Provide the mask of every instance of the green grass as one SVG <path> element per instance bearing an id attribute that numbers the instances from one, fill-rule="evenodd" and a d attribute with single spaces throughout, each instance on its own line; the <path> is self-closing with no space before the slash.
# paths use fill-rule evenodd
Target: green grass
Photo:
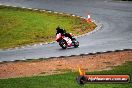
<path id="1" fill-rule="evenodd" d="M 55 34 L 56 30 L 55 29 L 58 25 L 61 27 L 66 29 L 68 31 L 66 32 L 71 32 L 78 35 L 81 34 L 88 32 L 94 29 L 96 26 L 94 23 L 90 22 L 86 22 L 80 18 L 63 15 L 55 14 L 46 12 L 34 11 L 25 9 L 17 8 L 10 7 L 0 6 L 0 48 L 4 49 L 5 48 L 12 48 L 18 46 L 29 44 L 37 43 L 41 42 L 45 42 L 54 41 L 55 39 Z"/>
<path id="2" fill-rule="evenodd" d="M 0 88 L 132 88 L 132 80 L 130 83 L 122 84 L 86 84 L 83 86 L 78 85 L 76 82 L 76 77 L 77 77 L 79 73 L 76 72 L 76 73 L 69 72 L 69 73 L 57 75 L 45 76 L 28 77 L 22 78 L 18 78 L 2 79 L 0 81 Z M 132 62 L 128 62 L 122 65 L 123 66 L 114 67 L 113 70 L 105 71 L 89 72 L 86 74 L 129 74 L 132 79 Z"/>

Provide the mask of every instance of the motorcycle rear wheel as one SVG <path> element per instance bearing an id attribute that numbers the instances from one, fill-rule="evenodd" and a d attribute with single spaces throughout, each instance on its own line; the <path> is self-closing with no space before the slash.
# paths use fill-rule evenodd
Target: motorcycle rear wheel
<path id="1" fill-rule="evenodd" d="M 74 46 L 76 49 L 79 45 L 79 43 L 74 37 L 73 42 Z"/>

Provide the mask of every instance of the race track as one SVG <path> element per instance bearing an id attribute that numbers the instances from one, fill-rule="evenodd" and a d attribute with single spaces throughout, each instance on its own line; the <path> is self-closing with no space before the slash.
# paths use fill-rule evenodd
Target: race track
<path id="1" fill-rule="evenodd" d="M 65 56 L 76 55 L 92 53 L 110 51 L 126 49 L 132 49 L 132 2 L 128 2 L 105 0 L 0 0 L 0 4 L 9 5 L 13 5 L 21 7 L 26 7 L 51 10 L 59 12 L 63 12 L 67 13 L 74 14 L 81 16 L 86 17 L 88 13 L 90 13 L 93 19 L 100 22 L 103 25 L 101 29 L 93 33 L 86 36 L 77 38 L 80 43 L 80 47 L 79 48 L 75 48 L 63 50 L 59 47 L 58 43 L 55 43 L 44 45 L 31 46 L 19 49 L 5 50 L 0 50 L 0 61 L 10 61 L 28 59 L 34 59 L 43 58 L 54 57 Z"/>

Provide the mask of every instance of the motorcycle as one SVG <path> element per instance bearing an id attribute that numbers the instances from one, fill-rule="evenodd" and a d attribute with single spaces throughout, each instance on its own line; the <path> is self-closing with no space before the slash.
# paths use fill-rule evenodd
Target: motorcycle
<path id="1" fill-rule="evenodd" d="M 76 48 L 79 46 L 79 43 L 76 39 L 72 34 L 69 35 L 71 35 L 73 39 L 72 40 L 68 37 L 66 37 L 62 34 L 60 33 L 56 35 L 56 41 L 59 43 L 60 47 L 64 48 L 62 49 L 67 49 L 65 48 L 73 46 Z"/>

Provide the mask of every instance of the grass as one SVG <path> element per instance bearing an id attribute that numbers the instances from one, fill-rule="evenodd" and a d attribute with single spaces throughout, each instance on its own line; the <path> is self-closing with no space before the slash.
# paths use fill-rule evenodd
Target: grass
<path id="1" fill-rule="evenodd" d="M 40 76 L 32 77 L 16 78 L 4 79 L 0 79 L 0 88 L 132 88 L 132 81 L 129 82 L 131 83 L 121 84 L 86 84 L 83 86 L 78 85 L 76 82 L 76 77 L 77 77 L 79 73 L 76 72 L 72 73 L 74 72 L 70 72 L 68 73 L 48 76 Z M 120 66 L 114 67 L 113 66 L 113 70 L 104 71 L 90 72 L 86 73 L 89 74 L 129 74 L 132 79 L 132 62 L 128 62 Z"/>
<path id="2" fill-rule="evenodd" d="M 91 22 L 87 22 L 79 18 L 66 15 L 62 15 L 51 13 L 38 11 L 34 11 L 25 9 L 17 8 L 10 7 L 0 6 L 0 48 L 3 49 L 8 48 L 12 48 L 18 46 L 29 44 L 32 44 L 42 42 L 47 42 L 54 41 L 55 39 L 55 35 L 56 31 L 55 29 L 58 25 L 61 27 L 66 29 L 68 31 L 66 32 L 71 32 L 77 35 L 85 33 L 90 31 L 94 29 L 96 26 L 95 24 Z"/>

